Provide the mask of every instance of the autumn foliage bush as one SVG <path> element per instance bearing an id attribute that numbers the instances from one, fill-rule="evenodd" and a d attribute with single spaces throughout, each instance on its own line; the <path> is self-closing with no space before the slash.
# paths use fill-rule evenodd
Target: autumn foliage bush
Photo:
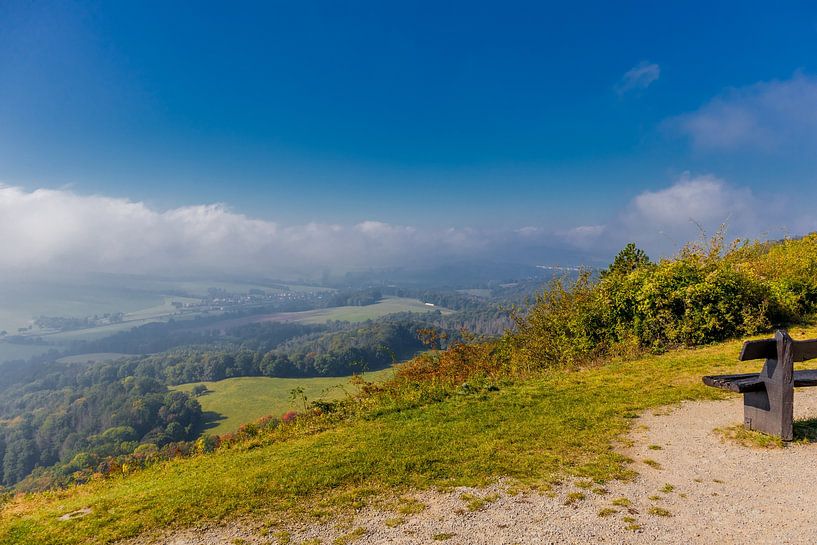
<path id="1" fill-rule="evenodd" d="M 773 327 L 807 320 L 817 308 L 817 233 L 800 239 L 771 243 L 734 243 L 726 248 L 720 235 L 704 243 L 687 245 L 676 257 L 654 263 L 632 244 L 623 249 L 609 268 L 597 276 L 585 271 L 575 281 L 556 280 L 539 296 L 529 311 L 517 319 L 517 331 L 511 335 L 516 355 L 528 361 L 531 368 L 582 364 L 612 355 L 632 355 L 645 351 L 660 352 L 673 347 L 703 345 L 735 337 L 758 334 Z"/>

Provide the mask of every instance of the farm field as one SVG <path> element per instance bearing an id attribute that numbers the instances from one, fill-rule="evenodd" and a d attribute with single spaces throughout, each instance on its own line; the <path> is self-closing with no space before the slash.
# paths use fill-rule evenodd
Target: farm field
<path id="1" fill-rule="evenodd" d="M 338 321 L 361 322 L 382 317 L 391 314 L 402 312 L 426 313 L 438 310 L 443 314 L 450 314 L 455 311 L 442 307 L 431 307 L 416 299 L 386 296 L 376 304 L 364 306 L 344 306 L 296 312 L 288 312 L 250 316 L 226 320 L 207 326 L 208 330 L 219 328 L 223 330 L 251 323 L 270 322 L 296 322 L 308 324 L 319 324 L 334 320 Z"/>
<path id="2" fill-rule="evenodd" d="M 282 286 L 294 291 L 333 291 L 331 288 L 272 280 L 253 280 L 202 278 L 171 278 L 158 276 L 144 275 L 112 274 L 90 274 L 84 280 L 86 284 L 110 289 L 125 285 L 132 289 L 149 293 L 173 295 L 187 294 L 194 297 L 207 296 L 211 287 L 233 293 L 246 293 L 251 289 L 259 289 L 269 292 L 279 291 Z"/>
<path id="3" fill-rule="evenodd" d="M 375 304 L 364 306 L 347 306 L 294 313 L 290 313 L 296 321 L 303 323 L 322 323 L 332 320 L 358 322 L 379 318 L 390 314 L 402 312 L 432 312 L 439 309 L 443 314 L 450 314 L 454 311 L 441 307 L 426 306 L 422 301 L 410 298 L 394 297 L 387 297 Z"/>
<path id="4" fill-rule="evenodd" d="M 36 315 L 80 317 L 111 312 L 133 312 L 163 304 L 163 297 L 156 293 L 102 286 L 80 285 L 32 282 L 33 283 L 15 283 L 12 290 L 11 284 L 0 285 L 0 330 L 7 330 L 10 334 L 16 333 L 18 328 L 27 327 Z"/>
<path id="5" fill-rule="evenodd" d="M 192 302 L 197 300 L 181 297 L 164 297 L 163 303 L 125 314 L 124 322 L 82 329 L 53 333 L 43 334 L 42 338 L 49 342 L 87 341 L 96 340 L 152 322 L 163 321 L 172 317 L 176 319 L 184 319 L 198 317 L 201 313 L 192 312 L 180 315 L 178 310 L 172 306 L 172 302 Z"/>
<path id="6" fill-rule="evenodd" d="M 253 288 L 270 293 L 283 291 L 280 286 L 283 286 L 294 292 L 315 292 L 332 291 L 331 288 L 295 284 L 273 283 L 251 283 L 201 280 L 149 280 L 144 283 L 154 291 L 175 293 L 182 292 L 194 297 L 204 297 L 208 295 L 211 288 L 221 289 L 231 293 L 246 293 Z"/>
<path id="7" fill-rule="evenodd" d="M 471 289 L 464 289 L 456 290 L 460 293 L 475 296 L 475 297 L 488 298 L 490 297 L 492 293 L 490 289 L 475 288 Z"/>
<path id="8" fill-rule="evenodd" d="M 188 383 L 171 388 L 178 391 L 189 392 L 196 384 L 204 384 L 210 392 L 196 398 L 206 413 L 212 413 L 221 415 L 205 428 L 206 432 L 219 435 L 236 431 L 242 424 L 252 422 L 266 415 L 279 416 L 290 410 L 299 410 L 301 402 L 291 403 L 291 390 L 299 387 L 303 388 L 308 401 L 340 399 L 355 389 L 349 382 L 350 377 L 300 378 L 239 377 L 213 382 Z M 364 374 L 366 381 L 381 381 L 389 377 L 392 372 L 391 368 Z"/>
<path id="9" fill-rule="evenodd" d="M 172 302 L 198 302 L 197 297 L 206 297 L 210 288 L 222 289 L 232 293 L 246 293 L 253 288 L 271 292 L 281 291 L 277 286 L 285 286 L 293 292 L 309 292 L 331 291 L 330 288 L 292 284 L 270 284 L 234 281 L 188 280 L 172 280 L 137 276 L 105 274 L 56 279 L 42 278 L 13 282 L 0 283 L 0 331 L 16 334 L 19 328 L 29 327 L 36 316 L 82 317 L 119 312 L 126 313 L 125 320 L 130 323 L 106 326 L 98 331 L 83 330 L 93 339 L 175 314 Z M 49 342 L 60 340 L 62 335 L 68 340 L 87 337 L 82 333 L 67 332 L 48 336 Z M 35 350 L 20 350 L 15 353 L 14 358 L 19 353 L 34 354 Z M 179 292 L 188 294 L 193 297 L 180 297 Z M 5 357 L 0 354 L 0 362 Z"/>
<path id="10" fill-rule="evenodd" d="M 173 303 L 188 303 L 193 304 L 198 303 L 200 299 L 175 296 L 165 296 L 160 304 L 150 307 L 126 313 L 124 321 L 144 320 L 148 320 L 165 317 L 175 314 L 179 311 L 174 307 Z"/>
<path id="11" fill-rule="evenodd" d="M 62 357 L 55 361 L 59 363 L 70 364 L 77 364 L 94 363 L 112 361 L 128 357 L 133 357 L 135 354 L 113 353 L 88 353 Z"/>

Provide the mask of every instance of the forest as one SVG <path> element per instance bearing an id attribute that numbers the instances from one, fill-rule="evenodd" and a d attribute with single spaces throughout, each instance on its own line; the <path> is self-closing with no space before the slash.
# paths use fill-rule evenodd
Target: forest
<path id="1" fill-rule="evenodd" d="M 83 369 L 73 366 L 56 364 L 43 368 L 30 382 L 5 388 L 0 393 L 0 457 L 2 461 L 2 484 L 10 487 L 29 476 L 35 468 L 45 468 L 59 464 L 61 477 L 66 477 L 75 471 L 98 466 L 110 457 L 145 449 L 158 449 L 172 443 L 193 439 L 201 421 L 202 411 L 197 401 L 184 393 L 172 392 L 161 382 L 132 368 L 115 364 L 98 365 Z"/>

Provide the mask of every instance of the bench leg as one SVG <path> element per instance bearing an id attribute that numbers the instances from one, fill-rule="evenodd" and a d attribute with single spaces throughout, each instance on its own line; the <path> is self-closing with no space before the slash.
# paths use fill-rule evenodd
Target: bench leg
<path id="1" fill-rule="evenodd" d="M 766 390 L 744 393 L 744 424 L 746 428 L 781 437 L 785 441 L 791 441 L 793 437 L 793 387 L 783 384 L 766 382 Z"/>

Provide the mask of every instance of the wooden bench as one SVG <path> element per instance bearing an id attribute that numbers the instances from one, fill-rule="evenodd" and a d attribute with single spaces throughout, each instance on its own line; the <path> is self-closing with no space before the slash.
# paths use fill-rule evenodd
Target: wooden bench
<path id="1" fill-rule="evenodd" d="M 785 441 L 791 441 L 793 437 L 793 393 L 795 387 L 810 387 L 817 386 L 817 370 L 802 370 L 794 371 L 794 363 L 809 360 L 817 357 L 817 340 L 794 341 L 785 330 L 777 330 L 774 339 L 745 342 L 739 358 L 742 361 L 761 359 L 767 360 L 759 373 L 707 376 L 703 377 L 703 381 L 706 385 L 744 394 L 744 425 L 748 429 L 779 436 Z"/>

